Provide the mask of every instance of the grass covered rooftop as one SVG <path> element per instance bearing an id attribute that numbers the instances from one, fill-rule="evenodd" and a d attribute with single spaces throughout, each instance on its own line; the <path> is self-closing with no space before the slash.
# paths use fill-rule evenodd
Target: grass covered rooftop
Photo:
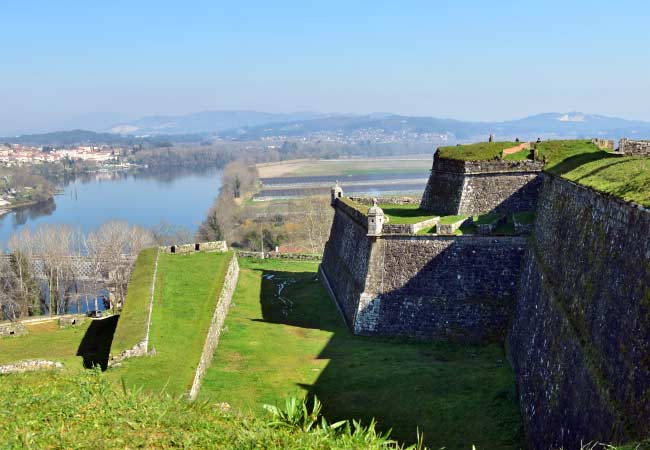
<path id="1" fill-rule="evenodd" d="M 501 142 L 484 142 L 471 144 L 439 147 L 439 156 L 443 158 L 467 161 L 477 161 L 497 159 L 502 159 L 502 155 L 503 150 L 521 145 L 523 142 L 506 141 Z M 526 159 L 529 153 L 528 149 L 508 156 L 503 159 Z"/>

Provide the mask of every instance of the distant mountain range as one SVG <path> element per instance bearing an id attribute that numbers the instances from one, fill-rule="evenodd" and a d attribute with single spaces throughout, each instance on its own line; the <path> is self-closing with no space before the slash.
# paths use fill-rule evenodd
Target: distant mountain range
<path id="1" fill-rule="evenodd" d="M 207 111 L 192 114 L 176 116 L 153 116 L 131 121 L 120 122 L 103 129 L 69 131 L 27 135 L 10 138 L 2 138 L 2 142 L 8 142 L 38 145 L 70 145 L 82 143 L 107 143 L 111 144 L 132 143 L 139 140 L 158 142 L 165 140 L 176 142 L 200 141 L 214 137 L 236 140 L 252 140 L 271 137 L 282 138 L 318 137 L 325 135 L 350 136 L 390 136 L 393 142 L 415 138 L 435 141 L 435 136 L 446 142 L 452 143 L 486 139 L 489 134 L 495 134 L 498 140 L 519 138 L 523 140 L 558 138 L 585 138 L 598 137 L 616 139 L 623 137 L 650 139 L 650 122 L 631 120 L 577 112 L 563 113 L 546 113 L 515 120 L 496 122 L 475 122 L 429 117 L 406 116 L 383 113 L 364 115 L 329 114 L 303 112 L 282 114 L 251 111 Z"/>
<path id="2" fill-rule="evenodd" d="M 598 137 L 616 139 L 624 136 L 650 138 L 650 122 L 637 121 L 574 112 L 570 113 L 546 113 L 515 120 L 499 122 L 471 122 L 429 117 L 416 117 L 395 115 L 335 116 L 272 124 L 267 124 L 230 130 L 220 133 L 221 137 L 239 139 L 256 139 L 275 136 L 300 137 L 317 134 L 334 133 L 352 133 L 362 130 L 380 130 L 384 133 L 395 135 L 404 134 L 436 134 L 445 136 L 451 141 L 463 141 L 486 137 L 490 134 L 495 134 L 498 139 L 513 139 L 532 140 L 538 138 L 583 138 Z"/>

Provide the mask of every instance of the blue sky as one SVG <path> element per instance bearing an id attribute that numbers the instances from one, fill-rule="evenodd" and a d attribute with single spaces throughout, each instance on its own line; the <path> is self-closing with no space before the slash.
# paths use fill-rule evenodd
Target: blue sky
<path id="1" fill-rule="evenodd" d="M 477 120 L 501 120 L 550 111 L 579 111 L 650 120 L 650 32 L 647 27 L 650 5 L 647 1 L 380 1 L 171 1 L 0 1 L 0 131 L 48 128 L 83 114 L 113 112 L 135 117 L 153 114 L 176 114 L 211 109 L 244 109 L 286 112 L 300 110 L 364 113 L 381 111 Z"/>

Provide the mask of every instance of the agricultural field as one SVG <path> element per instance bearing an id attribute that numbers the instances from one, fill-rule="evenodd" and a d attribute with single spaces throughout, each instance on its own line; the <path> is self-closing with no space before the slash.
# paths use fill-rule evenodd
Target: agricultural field
<path id="1" fill-rule="evenodd" d="M 227 402 L 236 409 L 258 415 L 264 414 L 262 404 L 281 405 L 286 396 L 316 395 L 322 402 L 324 415 L 332 421 L 343 419 L 358 419 L 367 424 L 375 417 L 381 430 L 393 429 L 393 436 L 403 442 L 415 442 L 418 426 L 430 448 L 467 449 L 473 444 L 486 449 L 515 449 L 521 446 L 521 426 L 513 376 L 501 345 L 469 346 L 410 342 L 401 340 L 355 336 L 346 327 L 334 305 L 317 278 L 316 263 L 249 260 L 242 260 L 239 283 L 220 343 L 204 382 L 200 396 L 202 400 Z"/>
<path id="2" fill-rule="evenodd" d="M 413 155 L 395 158 L 350 159 L 330 160 L 293 160 L 274 163 L 258 164 L 259 178 L 268 178 L 293 176 L 317 176 L 321 175 L 342 176 L 399 172 L 408 173 L 428 173 L 431 167 L 432 161 L 432 155 Z"/>

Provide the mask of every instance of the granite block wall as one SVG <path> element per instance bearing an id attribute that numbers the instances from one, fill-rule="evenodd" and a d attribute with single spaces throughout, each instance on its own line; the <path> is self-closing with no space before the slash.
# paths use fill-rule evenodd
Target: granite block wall
<path id="1" fill-rule="evenodd" d="M 520 403 L 530 447 L 539 450 L 563 447 L 568 450 L 579 448 L 581 441 L 623 442 L 648 437 L 650 429 L 650 211 L 564 180 L 545 174 L 536 216 L 535 230 L 526 256 L 511 330 L 508 338 L 509 352 L 519 387 Z"/>
<path id="2" fill-rule="evenodd" d="M 373 252 L 376 256 L 376 262 L 371 264 L 365 290 L 366 295 L 372 296 L 379 316 L 372 329 L 360 330 L 366 334 L 405 336 L 428 340 L 445 340 L 477 343 L 503 340 L 513 306 L 522 258 L 526 247 L 526 239 L 518 237 L 448 236 L 394 236 L 390 235 L 378 240 Z"/>
<path id="3" fill-rule="evenodd" d="M 465 161 L 440 158 L 436 152 L 430 177 L 420 204 L 421 208 L 439 215 L 472 215 L 490 212 L 510 213 L 535 210 L 540 185 L 538 177 L 544 163 L 537 161 L 508 161 L 500 160 L 478 161 Z"/>
<path id="4" fill-rule="evenodd" d="M 526 239 L 518 237 L 450 236 L 418 236 L 393 234 L 376 237 L 366 237 L 367 230 L 354 214 L 348 214 L 349 206 L 337 200 L 334 220 L 321 265 L 321 275 L 340 308 L 349 326 L 358 334 L 371 335 L 404 336 L 427 340 L 445 340 L 477 343 L 503 340 L 511 312 L 523 254 L 526 246 Z"/>
<path id="5" fill-rule="evenodd" d="M 366 236 L 367 232 L 367 221 L 359 217 L 360 213 L 347 205 L 342 201 L 337 199 L 335 203 L 335 213 L 329 239 L 325 246 L 321 266 L 322 272 L 335 295 L 335 299 L 349 326 L 353 325 L 358 305 L 359 298 L 364 291 L 372 240 Z"/>

